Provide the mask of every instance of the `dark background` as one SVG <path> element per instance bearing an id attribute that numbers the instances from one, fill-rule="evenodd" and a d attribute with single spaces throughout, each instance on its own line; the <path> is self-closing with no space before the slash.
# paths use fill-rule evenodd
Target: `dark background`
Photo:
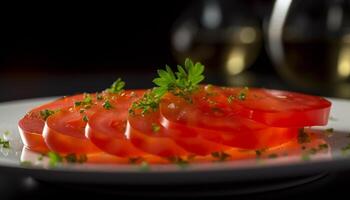
<path id="1" fill-rule="evenodd" d="M 121 77 L 126 80 L 128 88 L 152 87 L 151 79 L 156 75 L 156 69 L 160 68 L 167 64 L 173 66 L 177 63 L 171 50 L 170 36 L 174 24 L 185 9 L 199 1 L 189 1 L 180 0 L 176 1 L 119 1 L 111 5 L 88 5 L 84 4 L 78 5 L 63 4 L 43 5 L 16 5 L 9 7 L 4 7 L 1 15 L 0 60 L 0 101 L 37 97 L 62 95 L 101 90 L 105 88 L 117 78 Z M 262 50 L 255 63 L 250 70 L 259 74 L 266 74 L 277 77 L 263 46 Z M 263 20 L 272 5 L 272 1 L 250 1 L 252 9 L 263 8 L 264 12 L 259 11 L 255 12 Z M 207 82 L 212 82 L 218 84 L 224 84 L 221 77 L 207 73 Z"/>

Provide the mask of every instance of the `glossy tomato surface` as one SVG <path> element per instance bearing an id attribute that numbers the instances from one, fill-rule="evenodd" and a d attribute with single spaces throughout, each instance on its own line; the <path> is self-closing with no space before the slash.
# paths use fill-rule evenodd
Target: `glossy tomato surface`
<path id="1" fill-rule="evenodd" d="M 47 109 L 51 110 L 55 110 L 69 107 L 73 105 L 75 101 L 81 101 L 83 98 L 83 94 L 79 94 L 72 96 L 68 97 L 64 97 L 48 103 L 37 107 L 33 109 L 29 112 L 19 121 L 18 126 L 21 137 L 24 144 L 28 149 L 39 152 L 44 153 L 49 150 L 46 145 L 42 136 L 42 132 L 45 124 L 45 121 L 40 114 L 40 111 Z"/>
<path id="2" fill-rule="evenodd" d="M 231 99 L 228 105 L 232 112 L 240 116 L 275 127 L 292 127 L 315 126 L 327 125 L 331 104 L 329 101 L 321 97 L 292 92 L 276 90 L 266 89 L 250 88 L 246 90 L 242 88 L 222 88 L 222 94 Z M 244 99 L 242 99 L 242 95 L 244 92 Z"/>

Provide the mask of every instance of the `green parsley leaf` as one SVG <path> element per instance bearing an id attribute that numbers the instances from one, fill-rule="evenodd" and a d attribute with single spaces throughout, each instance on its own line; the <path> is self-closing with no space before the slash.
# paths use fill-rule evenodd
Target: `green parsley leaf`
<path id="1" fill-rule="evenodd" d="M 56 113 L 55 112 L 54 110 L 44 109 L 45 110 L 41 110 L 40 113 L 41 118 L 45 120 L 50 116 Z"/>
<path id="2" fill-rule="evenodd" d="M 74 102 L 74 106 L 79 107 L 77 106 L 82 106 L 86 109 L 88 109 L 92 106 L 93 102 L 91 95 L 87 93 L 84 93 L 84 99 L 82 101 L 78 101 Z"/>
<path id="3" fill-rule="evenodd" d="M 120 79 L 122 78 L 118 78 L 110 87 L 110 88 L 107 89 L 107 92 L 115 94 L 118 94 L 122 92 L 123 90 L 124 92 L 123 88 L 125 87 L 125 82 Z"/>
<path id="4" fill-rule="evenodd" d="M 144 161 L 142 161 L 140 165 L 140 171 L 149 171 L 150 170 L 150 166 L 149 166 L 148 162 Z"/>
<path id="5" fill-rule="evenodd" d="M 239 93 L 237 97 L 239 100 L 244 101 L 246 99 L 248 91 L 249 91 L 249 88 L 248 87 L 244 87 Z"/>
<path id="6" fill-rule="evenodd" d="M 230 155 L 224 152 L 213 152 L 211 153 L 212 157 L 219 159 L 217 160 L 219 161 L 224 161 L 231 157 Z"/>
<path id="7" fill-rule="evenodd" d="M 108 110 L 112 108 L 112 106 L 109 100 L 107 100 L 103 103 L 103 107 Z"/>
<path id="8" fill-rule="evenodd" d="M 268 158 L 269 158 L 273 159 L 278 157 L 278 155 L 274 153 L 269 155 L 268 154 Z"/>
<path id="9" fill-rule="evenodd" d="M 33 165 L 31 161 L 21 161 L 20 164 L 20 166 L 25 167 L 31 167 Z"/>
<path id="10" fill-rule="evenodd" d="M 204 76 L 202 75 L 204 71 L 204 65 L 198 62 L 194 64 L 188 57 L 185 61 L 185 67 L 178 65 L 177 67 L 178 71 L 174 73 L 170 67 L 166 65 L 166 70 L 158 70 L 159 77 L 154 79 L 153 81 L 157 86 L 155 92 L 158 96 L 162 96 L 168 91 L 174 94 L 174 95 L 183 97 L 187 100 L 189 94 L 198 88 L 199 83 L 204 80 Z"/>
<path id="11" fill-rule="evenodd" d="M 161 127 L 157 124 L 156 123 L 152 123 L 152 130 L 154 133 L 159 131 Z"/>
<path id="12" fill-rule="evenodd" d="M 229 104 L 233 103 L 231 102 L 236 98 L 232 95 L 228 96 L 227 100 Z"/>
<path id="13" fill-rule="evenodd" d="M 175 164 L 182 168 L 187 167 L 189 163 L 188 161 L 178 156 L 172 156 L 174 157 L 170 157 L 168 158 L 170 162 Z"/>
<path id="14" fill-rule="evenodd" d="M 145 93 L 143 97 L 139 100 L 135 102 L 133 102 L 129 111 L 130 114 L 135 114 L 135 110 L 141 110 L 141 114 L 143 115 L 151 111 L 155 111 L 158 109 L 159 105 L 160 98 L 155 94 L 154 90 L 153 90 Z"/>
<path id="15" fill-rule="evenodd" d="M 62 158 L 58 153 L 54 152 L 48 152 L 47 155 L 49 158 L 49 166 L 51 167 L 55 167 L 64 160 Z"/>
<path id="16" fill-rule="evenodd" d="M 298 138 L 298 143 L 300 144 L 309 143 L 311 140 L 309 135 L 307 135 L 309 134 L 305 132 L 304 128 L 300 128 L 299 131 L 298 136 L 297 140 Z"/>
<path id="17" fill-rule="evenodd" d="M 0 146 L 2 146 L 4 148 L 9 149 L 10 147 L 10 142 L 7 140 L 0 138 Z"/>
<path id="18" fill-rule="evenodd" d="M 84 115 L 82 119 L 84 122 L 88 122 L 88 118 L 87 115 Z"/>

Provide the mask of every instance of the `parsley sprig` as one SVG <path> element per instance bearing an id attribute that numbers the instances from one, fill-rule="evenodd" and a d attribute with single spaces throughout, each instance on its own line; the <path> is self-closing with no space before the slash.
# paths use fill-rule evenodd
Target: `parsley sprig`
<path id="1" fill-rule="evenodd" d="M 190 96 L 191 93 L 198 89 L 198 84 L 205 79 L 203 74 L 204 70 L 204 65 L 198 62 L 194 63 L 188 57 L 185 61 L 184 67 L 180 65 L 176 66 L 178 71 L 174 72 L 167 64 L 165 70 L 161 69 L 157 71 L 159 76 L 152 81 L 157 86 L 150 91 L 144 94 L 144 96 L 138 101 L 133 103 L 129 112 L 134 114 L 137 109 L 141 110 L 141 114 L 144 114 L 150 111 L 154 111 L 158 108 L 160 100 L 165 94 L 167 91 L 175 95 L 183 98 L 189 102 L 192 102 Z"/>
<path id="2" fill-rule="evenodd" d="M 204 74 L 203 76 L 204 69 L 204 65 L 198 62 L 193 64 L 193 61 L 188 58 L 185 61 L 184 68 L 180 65 L 176 66 L 178 71 L 174 73 L 170 67 L 166 64 L 166 70 L 158 70 L 159 77 L 154 79 L 153 81 L 157 86 L 154 91 L 157 96 L 162 96 L 168 91 L 172 93 L 177 96 L 186 97 L 192 92 L 197 89 L 200 82 L 204 80 Z"/>
<path id="3" fill-rule="evenodd" d="M 125 83 L 125 82 L 120 79 L 122 78 L 118 78 L 106 91 L 110 93 L 117 94 L 118 94 L 124 91 Z"/>

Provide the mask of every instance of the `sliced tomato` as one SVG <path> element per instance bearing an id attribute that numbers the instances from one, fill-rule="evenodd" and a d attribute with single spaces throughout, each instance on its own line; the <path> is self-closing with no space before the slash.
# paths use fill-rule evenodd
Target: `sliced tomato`
<path id="1" fill-rule="evenodd" d="M 64 108 L 72 106 L 75 101 L 79 101 L 83 99 L 83 94 L 79 94 L 73 96 L 61 98 L 49 103 L 40 106 L 33 109 L 28 113 L 19 121 L 18 126 L 21 137 L 24 144 L 28 149 L 39 152 L 44 153 L 49 151 L 42 137 L 42 133 L 45 123 L 44 119 L 40 115 L 40 111 L 47 109 L 51 110 L 55 110 Z"/>
<path id="2" fill-rule="evenodd" d="M 177 144 L 170 136 L 170 131 L 159 124 L 159 112 L 150 112 L 144 115 L 138 114 L 130 114 L 128 117 L 128 121 L 126 131 L 126 135 L 135 146 L 140 149 L 151 154 L 163 157 L 168 157 L 189 155 L 190 153 Z"/>
<path id="3" fill-rule="evenodd" d="M 245 91 L 241 88 L 222 88 L 222 94 L 231 99 L 230 104 L 228 101 L 227 103 L 232 112 L 238 115 L 270 126 L 281 127 L 297 127 L 325 125 L 327 124 L 331 106 L 331 102 L 321 97 L 308 95 L 300 93 L 266 89 L 250 88 Z M 244 99 L 238 98 L 242 91 L 244 92 L 245 97 Z"/>
<path id="4" fill-rule="evenodd" d="M 71 108 L 73 109 L 68 109 L 62 110 L 55 114 L 47 118 L 43 132 L 45 142 L 52 151 L 58 152 L 63 154 L 72 153 L 79 153 L 83 154 L 99 152 L 102 151 L 96 147 L 93 143 L 85 137 L 85 129 L 86 123 L 83 119 L 84 115 L 90 116 L 86 113 L 82 114 L 77 109 Z"/>
<path id="5" fill-rule="evenodd" d="M 160 105 L 161 117 L 161 124 L 168 129 L 183 130 L 187 130 L 185 133 L 197 133 L 202 137 L 215 142 L 220 143 L 234 147 L 238 147 L 248 149 L 254 149 L 265 148 L 280 145 L 296 137 L 299 128 L 280 128 L 272 127 L 247 119 L 234 115 L 228 115 L 221 111 L 219 107 L 214 107 L 217 109 L 205 111 L 195 102 L 190 103 L 183 99 L 183 98 L 168 94 L 162 101 Z M 196 101 L 196 97 L 192 99 Z M 207 105 L 208 109 L 211 105 Z"/>

